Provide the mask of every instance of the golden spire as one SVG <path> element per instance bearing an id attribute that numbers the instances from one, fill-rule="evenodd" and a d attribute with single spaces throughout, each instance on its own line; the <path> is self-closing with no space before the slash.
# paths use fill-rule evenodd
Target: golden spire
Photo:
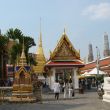
<path id="1" fill-rule="evenodd" d="M 41 27 L 41 17 L 40 19 L 40 34 L 39 43 L 39 47 L 42 47 L 42 38 Z"/>
<path id="2" fill-rule="evenodd" d="M 27 65 L 26 60 L 26 58 L 24 50 L 24 36 L 23 38 L 23 42 L 22 51 L 19 64 L 21 66 Z"/>
<path id="3" fill-rule="evenodd" d="M 23 42 L 22 51 L 21 58 L 25 58 L 24 47 L 24 36 L 23 38 Z"/>
<path id="4" fill-rule="evenodd" d="M 38 45 L 39 43 L 38 47 L 37 54 L 43 54 L 42 42 L 42 38 L 41 27 L 41 17 L 40 20 L 40 35 Z"/>
<path id="5" fill-rule="evenodd" d="M 37 65 L 33 67 L 33 69 L 35 73 L 40 73 L 41 75 L 44 71 L 44 66 L 46 62 L 46 61 L 43 50 L 42 43 L 42 39 L 41 26 L 41 17 L 40 20 L 40 34 L 39 41 L 38 45 L 39 43 L 36 55 L 36 59 Z"/>

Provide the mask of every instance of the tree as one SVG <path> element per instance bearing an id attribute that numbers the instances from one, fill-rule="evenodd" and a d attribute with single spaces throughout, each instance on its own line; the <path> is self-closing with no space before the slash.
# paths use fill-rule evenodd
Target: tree
<path id="1" fill-rule="evenodd" d="M 5 60 L 7 57 L 6 52 L 7 54 L 7 48 L 6 47 L 8 42 L 8 38 L 6 36 L 2 35 L 0 35 L 0 79 L 5 78 L 6 74 L 6 60 Z"/>
<path id="2" fill-rule="evenodd" d="M 22 31 L 16 28 L 16 29 L 11 28 L 11 29 L 8 30 L 6 34 L 7 37 L 14 40 L 14 41 L 18 40 L 20 42 L 16 42 L 15 46 L 14 44 L 11 50 L 10 48 L 11 59 L 11 63 L 14 64 L 15 64 L 17 59 L 17 55 L 21 55 L 23 43 L 24 40 L 25 52 L 27 60 L 27 63 L 29 63 L 28 58 L 29 60 L 28 55 L 29 48 L 36 45 L 33 38 L 28 36 L 23 35 Z"/>
<path id="3" fill-rule="evenodd" d="M 23 37 L 22 31 L 21 33 L 21 30 L 17 29 L 18 28 L 14 29 L 12 28 L 8 30 L 6 34 L 7 37 L 14 40 L 18 39 L 21 40 L 19 39 Z"/>
<path id="4" fill-rule="evenodd" d="M 9 39 L 7 39 L 9 38 L 3 35 L 1 35 L 0 38 L 0 48 L 3 48 L 7 45 Z M 2 49 L 0 49 L 0 50 L 1 50 Z"/>
<path id="5" fill-rule="evenodd" d="M 30 65 L 35 65 L 36 67 L 37 63 L 32 56 L 33 55 L 29 55 L 28 57 L 28 61 Z"/>

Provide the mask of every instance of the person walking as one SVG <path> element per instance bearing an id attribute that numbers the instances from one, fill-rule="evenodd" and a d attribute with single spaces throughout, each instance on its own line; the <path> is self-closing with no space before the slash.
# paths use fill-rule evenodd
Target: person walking
<path id="1" fill-rule="evenodd" d="M 54 82 L 54 87 L 55 99 L 57 99 L 58 101 L 59 97 L 60 89 L 60 85 L 57 79 L 55 83 Z"/>
<path id="2" fill-rule="evenodd" d="M 64 89 L 64 98 L 67 98 L 68 96 L 69 91 L 69 87 L 68 83 L 64 83 L 64 87 L 63 85 Z"/>
<path id="3" fill-rule="evenodd" d="M 72 98 L 73 90 L 73 88 L 71 84 L 69 82 L 69 98 Z"/>

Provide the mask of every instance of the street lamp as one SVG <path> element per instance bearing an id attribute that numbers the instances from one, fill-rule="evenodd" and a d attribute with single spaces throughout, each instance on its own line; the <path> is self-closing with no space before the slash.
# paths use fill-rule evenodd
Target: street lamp
<path id="1" fill-rule="evenodd" d="M 97 77 L 99 74 L 99 63 L 100 55 L 100 51 L 98 47 L 96 45 L 97 56 L 97 60 L 96 64 L 97 70 Z"/>

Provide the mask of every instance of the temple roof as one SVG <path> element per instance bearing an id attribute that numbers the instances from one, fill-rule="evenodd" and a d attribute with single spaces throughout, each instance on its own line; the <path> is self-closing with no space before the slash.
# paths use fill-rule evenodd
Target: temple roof
<path id="1" fill-rule="evenodd" d="M 66 36 L 65 30 L 63 34 L 61 37 L 61 38 L 53 52 L 51 52 L 50 59 L 51 60 L 69 60 L 80 59 L 80 53 L 74 48 L 72 44 L 68 38 L 67 34 Z"/>
<path id="2" fill-rule="evenodd" d="M 17 72 L 16 71 L 15 78 L 19 78 L 19 74 L 23 72 L 25 76 L 25 78 L 30 77 L 29 71 L 28 73 L 25 68 L 26 67 L 21 66 Z"/>
<path id="3" fill-rule="evenodd" d="M 66 66 L 70 66 L 68 67 L 72 66 L 83 67 L 84 66 L 83 62 L 82 62 L 79 60 L 75 60 L 73 61 L 51 61 L 47 62 L 45 66 L 52 67 L 52 66 L 55 67 L 61 67 L 64 66 L 62 67 Z"/>
<path id="4" fill-rule="evenodd" d="M 66 66 L 70 67 L 70 66 L 74 67 L 72 66 L 77 67 L 75 66 L 79 67 L 83 67 L 84 65 L 84 64 L 80 58 L 80 53 L 74 48 L 72 44 L 68 38 L 68 37 L 65 32 L 65 29 L 63 34 L 62 34 L 61 38 L 53 52 L 50 53 L 50 58 L 48 62 L 47 62 L 45 66 L 48 67 L 55 67 L 59 66 L 57 67 L 64 66 L 62 67 Z"/>
<path id="5" fill-rule="evenodd" d="M 105 72 L 106 72 L 110 73 L 110 56 L 99 60 L 99 69 Z M 94 68 L 96 67 L 96 60 L 92 61 L 94 62 L 90 62 L 86 64 L 85 65 L 82 69 L 81 67 L 81 73 L 88 72 Z"/>

